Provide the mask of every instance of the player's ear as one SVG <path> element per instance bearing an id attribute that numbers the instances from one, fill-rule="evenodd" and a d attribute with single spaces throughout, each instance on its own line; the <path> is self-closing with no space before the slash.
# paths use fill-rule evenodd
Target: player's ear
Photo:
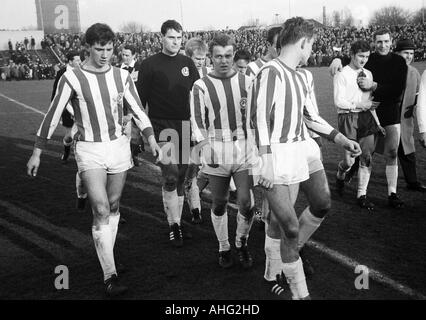
<path id="1" fill-rule="evenodd" d="M 306 42 L 306 38 L 302 38 L 301 45 L 301 49 L 305 49 L 304 48 Z"/>

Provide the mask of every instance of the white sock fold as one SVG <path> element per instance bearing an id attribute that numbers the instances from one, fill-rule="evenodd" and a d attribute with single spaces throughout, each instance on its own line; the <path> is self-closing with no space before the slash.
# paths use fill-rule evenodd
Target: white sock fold
<path id="1" fill-rule="evenodd" d="M 219 251 L 226 251 L 230 250 L 230 247 L 228 233 L 228 215 L 226 211 L 222 216 L 216 216 L 211 210 L 211 218 L 214 229 L 219 243 Z"/>
<path id="2" fill-rule="evenodd" d="M 310 238 L 320 225 L 324 219 L 325 218 L 320 218 L 313 216 L 311 212 L 310 211 L 310 207 L 308 206 L 303 212 L 299 218 L 299 228 L 298 247 L 299 249 L 303 247 L 303 246 Z"/>
<path id="3" fill-rule="evenodd" d="M 175 223 L 180 223 L 179 207 L 179 202 L 177 192 L 176 190 L 170 191 L 166 191 L 163 187 L 162 191 L 162 195 L 164 210 L 167 216 L 167 219 L 170 226 L 174 224 Z"/>
<path id="4" fill-rule="evenodd" d="M 283 263 L 283 272 L 286 277 L 286 279 L 292 293 L 292 299 L 297 300 L 305 298 L 309 296 L 309 293 L 307 287 L 306 280 L 303 268 L 303 264 L 300 256 L 297 261 L 289 263 Z"/>
<path id="5" fill-rule="evenodd" d="M 197 179 L 198 178 L 194 177 L 191 183 L 191 188 L 189 189 L 188 196 L 188 204 L 191 211 L 195 209 L 198 209 L 200 212 L 201 210 L 201 206 L 200 202 L 199 189 L 197 183 Z"/>
<path id="6" fill-rule="evenodd" d="M 268 281 L 272 281 L 276 280 L 276 275 L 280 274 L 283 267 L 282 259 L 281 258 L 280 247 L 281 239 L 276 239 L 272 238 L 265 234 L 265 244 L 264 249 L 266 258 L 265 263 L 265 269 L 264 278 Z"/>
<path id="7" fill-rule="evenodd" d="M 358 185 L 357 198 L 367 194 L 367 189 L 369 182 L 372 170 L 370 165 L 369 167 L 360 165 L 359 167 L 358 174 Z"/>
<path id="8" fill-rule="evenodd" d="M 398 171 L 398 166 L 396 165 L 387 165 L 386 168 L 386 177 L 388 185 L 388 195 L 391 195 L 391 193 L 396 193 L 397 189 Z"/>
<path id="9" fill-rule="evenodd" d="M 92 225 L 92 236 L 94 241 L 95 247 L 98 257 L 100 263 L 104 274 L 104 282 L 112 276 L 112 275 L 117 274 L 115 266 L 113 251 L 112 236 L 111 229 L 109 225 L 101 225 L 98 227 Z"/>

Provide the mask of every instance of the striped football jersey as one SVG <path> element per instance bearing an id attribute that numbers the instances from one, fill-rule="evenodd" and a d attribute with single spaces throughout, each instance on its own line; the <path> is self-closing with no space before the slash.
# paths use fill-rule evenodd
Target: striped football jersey
<path id="1" fill-rule="evenodd" d="M 236 73 L 228 78 L 218 78 L 210 74 L 195 82 L 191 94 L 191 122 L 193 130 L 193 134 L 196 141 L 200 142 L 206 139 L 213 139 L 223 141 L 233 141 L 239 139 L 244 139 L 247 137 L 246 126 L 246 115 L 247 97 L 251 82 L 250 78 L 240 73 Z"/>
<path id="2" fill-rule="evenodd" d="M 197 69 L 199 73 L 200 77 L 201 78 L 202 78 L 212 71 L 212 68 L 204 66 L 200 67 L 202 68 Z"/>
<path id="3" fill-rule="evenodd" d="M 43 148 L 52 135 L 58 124 L 62 113 L 69 101 L 72 105 L 77 131 L 73 135 L 75 140 L 93 142 L 99 142 L 112 141 L 123 135 L 123 105 L 126 101 L 139 127 L 146 137 L 153 133 L 151 123 L 144 111 L 133 81 L 127 70 L 111 67 L 107 72 L 98 73 L 89 71 L 79 68 L 75 68 L 64 73 L 59 81 L 56 93 L 37 133 L 36 147 Z"/>
<path id="4" fill-rule="evenodd" d="M 251 62 L 247 65 L 246 73 L 244 73 L 252 79 L 254 79 L 258 73 L 259 71 L 267 62 L 261 58 Z"/>
<path id="5" fill-rule="evenodd" d="M 338 132 L 323 119 L 319 115 L 313 85 L 313 79 L 312 75 L 308 70 L 300 69 L 296 71 L 290 68 L 278 59 L 274 59 L 266 64 L 260 71 L 254 81 L 249 99 L 250 103 L 249 107 L 250 127 L 254 132 L 256 143 L 259 149 L 259 154 L 270 153 L 271 151 L 270 145 L 280 143 L 291 143 L 306 140 L 309 136 L 308 129 L 328 138 L 332 141 Z"/>

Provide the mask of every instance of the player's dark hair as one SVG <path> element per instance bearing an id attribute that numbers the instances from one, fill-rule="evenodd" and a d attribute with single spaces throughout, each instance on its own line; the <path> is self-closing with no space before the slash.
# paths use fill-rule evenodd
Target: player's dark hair
<path id="1" fill-rule="evenodd" d="M 363 40 L 359 40 L 353 43 L 352 44 L 350 50 L 351 54 L 355 55 L 360 52 L 368 52 L 371 50 L 370 45 L 367 41 Z"/>
<path id="2" fill-rule="evenodd" d="M 310 40 L 315 34 L 315 28 L 312 22 L 308 21 L 301 17 L 295 17 L 290 19 L 286 20 L 282 27 L 283 29 L 279 35 L 279 39 L 280 47 L 284 47 L 286 45 L 295 43 L 302 38 L 305 37 Z"/>
<path id="3" fill-rule="evenodd" d="M 274 27 L 268 30 L 267 35 L 267 42 L 271 45 L 273 45 L 274 38 L 277 34 L 279 35 L 282 30 L 282 29 L 281 25 L 280 27 Z"/>
<path id="4" fill-rule="evenodd" d="M 225 47 L 231 45 L 233 46 L 235 52 L 236 48 L 236 43 L 234 39 L 228 35 L 224 33 L 217 33 L 209 44 L 209 51 L 212 55 L 213 51 L 213 47 L 216 46 L 220 46 Z"/>
<path id="5" fill-rule="evenodd" d="M 235 62 L 241 59 L 246 60 L 248 62 L 250 62 L 251 56 L 250 52 L 249 52 L 246 50 L 238 50 L 235 54 L 234 58 L 234 62 Z"/>
<path id="6" fill-rule="evenodd" d="M 77 56 L 81 57 L 81 53 L 77 51 L 73 50 L 71 51 L 69 51 L 66 55 L 67 62 L 73 61 L 75 56 Z"/>
<path id="7" fill-rule="evenodd" d="M 94 24 L 88 28 L 85 34 L 85 42 L 90 46 L 95 45 L 93 44 L 98 43 L 103 46 L 110 42 L 113 42 L 115 39 L 115 35 L 111 28 L 106 24 L 101 23 L 97 23 L 95 24 Z"/>
<path id="8" fill-rule="evenodd" d="M 134 46 L 130 44 L 125 44 L 123 48 L 123 49 L 128 50 L 130 50 L 132 55 L 135 55 L 136 51 L 136 50 L 135 46 Z"/>
<path id="9" fill-rule="evenodd" d="M 172 29 L 178 32 L 182 32 L 183 28 L 182 27 L 177 21 L 173 20 L 168 20 L 164 22 L 161 27 L 161 32 L 163 36 L 165 36 L 168 30 L 171 29 Z"/>
<path id="10" fill-rule="evenodd" d="M 208 49 L 206 44 L 205 43 L 205 42 L 200 39 L 196 38 L 192 38 L 186 43 L 185 48 L 185 53 L 188 57 L 192 57 L 195 51 L 201 51 L 202 53 L 206 53 Z"/>
<path id="11" fill-rule="evenodd" d="M 387 28 L 382 28 L 374 32 L 373 36 L 373 40 L 375 41 L 377 36 L 380 35 L 390 34 L 389 35 L 391 39 L 392 37 L 391 31 Z"/>

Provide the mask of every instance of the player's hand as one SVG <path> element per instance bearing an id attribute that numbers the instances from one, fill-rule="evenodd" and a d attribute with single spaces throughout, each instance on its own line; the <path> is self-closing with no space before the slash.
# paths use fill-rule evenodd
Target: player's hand
<path id="1" fill-rule="evenodd" d="M 32 177 L 36 177 L 40 163 L 40 155 L 35 154 L 33 153 L 27 164 L 27 174 Z"/>
<path id="2" fill-rule="evenodd" d="M 151 151 L 154 157 L 156 157 L 156 163 L 160 162 L 163 158 L 163 153 L 161 148 L 157 143 L 155 139 L 154 135 L 150 135 L 152 136 L 149 136 L 148 141 Z"/>
<path id="3" fill-rule="evenodd" d="M 355 157 L 353 158 L 360 156 L 362 152 L 360 145 L 359 146 L 358 142 L 347 139 L 347 141 L 345 145 L 343 145 L 344 149 L 350 152 L 351 153 L 351 157 Z"/>
<path id="4" fill-rule="evenodd" d="M 122 129 L 122 133 L 128 137 L 129 138 L 131 138 L 131 131 L 132 127 L 131 122 L 132 116 L 131 114 L 129 115 L 123 116 L 123 122 Z"/>
<path id="5" fill-rule="evenodd" d="M 337 58 L 335 58 L 330 65 L 329 68 L 330 75 L 333 77 L 339 72 L 342 70 L 342 63 L 341 59 Z"/>
<path id="6" fill-rule="evenodd" d="M 383 126 L 378 126 L 379 131 L 378 134 L 383 137 L 387 136 L 386 135 L 386 131 L 385 128 L 381 127 Z"/>
<path id="7" fill-rule="evenodd" d="M 372 101 L 370 109 L 372 110 L 376 110 L 380 104 L 380 102 L 376 101 Z"/>
<path id="8" fill-rule="evenodd" d="M 274 174 L 272 156 L 271 154 L 267 154 L 262 156 L 262 166 L 258 183 L 259 185 L 268 190 L 270 190 L 273 188 Z"/>
<path id="9" fill-rule="evenodd" d="M 371 79 L 364 77 L 360 77 L 356 79 L 358 80 L 357 81 L 358 85 L 361 89 L 361 90 L 365 91 L 369 91 L 373 89 L 374 85 L 374 81 Z"/>
<path id="10" fill-rule="evenodd" d="M 419 138 L 420 143 L 423 148 L 426 148 L 426 132 L 422 132 L 424 133 L 420 133 L 420 140 Z"/>

